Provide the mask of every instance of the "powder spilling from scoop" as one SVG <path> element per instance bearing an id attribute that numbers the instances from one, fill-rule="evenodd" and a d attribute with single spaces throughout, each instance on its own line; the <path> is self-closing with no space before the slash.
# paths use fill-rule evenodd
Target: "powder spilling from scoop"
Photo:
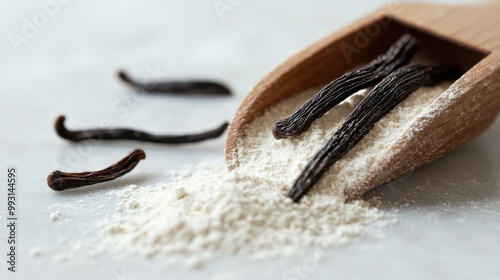
<path id="1" fill-rule="evenodd" d="M 344 189 L 354 180 L 362 180 L 360 171 L 376 162 L 378 154 L 388 152 L 391 143 L 403 135 L 405 130 L 434 99 L 446 89 L 448 83 L 436 87 L 419 89 L 374 126 L 367 136 L 326 173 L 309 195 L 303 198 L 300 204 L 295 204 L 284 195 L 293 181 L 314 154 L 326 142 L 365 95 L 364 91 L 354 95 L 316 121 L 308 131 L 290 141 L 276 141 L 270 131 L 274 123 L 293 112 L 317 91 L 312 89 L 285 100 L 268 110 L 248 127 L 248 136 L 240 139 L 238 145 L 240 163 L 238 169 L 228 172 L 224 163 L 213 163 L 180 173 L 173 182 L 164 183 L 156 187 L 143 187 L 133 186 L 112 193 L 120 198 L 119 206 L 114 216 L 105 221 L 102 230 L 103 242 L 126 253 L 149 257 L 156 256 L 173 262 L 196 263 L 218 256 L 235 254 L 251 258 L 268 258 L 296 253 L 309 246 L 333 247 L 353 240 L 363 233 L 365 226 L 382 218 L 382 213 L 362 200 L 345 204 Z"/>

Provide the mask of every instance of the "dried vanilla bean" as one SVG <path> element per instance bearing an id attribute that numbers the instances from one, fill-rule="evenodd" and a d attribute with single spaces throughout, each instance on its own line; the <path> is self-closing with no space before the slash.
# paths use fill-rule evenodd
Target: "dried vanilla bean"
<path id="1" fill-rule="evenodd" d="M 458 68 L 447 66 L 429 66 L 420 64 L 410 66 L 402 67 L 385 78 L 360 102 L 339 129 L 327 143 L 314 157 L 308 164 L 302 172 L 287 195 L 297 203 L 313 186 L 331 166 L 342 157 L 360 141 L 381 118 L 387 114 L 410 94 L 421 86 L 430 86 L 446 79 L 453 79 L 458 77 L 459 73 Z"/>
<path id="2" fill-rule="evenodd" d="M 62 172 L 58 170 L 54 171 L 48 175 L 47 183 L 50 188 L 56 191 L 61 191 L 104 182 L 113 180 L 124 175 L 134 169 L 140 160 L 145 159 L 146 156 L 143 150 L 136 149 L 124 158 L 112 165 L 100 171 L 89 172 L 73 173 Z"/>
<path id="3" fill-rule="evenodd" d="M 231 93 L 230 89 L 226 86 L 218 82 L 206 80 L 169 81 L 167 81 L 144 83 L 136 81 L 133 79 L 123 71 L 119 71 L 118 76 L 122 81 L 130 85 L 136 89 L 143 92 L 154 93 L 182 94 L 203 95 L 230 95 Z"/>
<path id="4" fill-rule="evenodd" d="M 406 34 L 393 44 L 385 54 L 379 56 L 374 60 L 362 68 L 358 70 L 344 74 L 339 78 L 331 82 L 320 91 L 307 102 L 297 111 L 288 118 L 278 121 L 273 128 L 273 134 L 276 139 L 288 138 L 299 135 L 303 132 L 318 118 L 322 116 L 328 111 L 351 95 L 360 90 L 375 85 L 392 72 L 403 65 L 410 59 L 417 49 L 417 40 L 410 35 Z"/>
<path id="5" fill-rule="evenodd" d="M 64 116 L 60 116 L 56 119 L 55 126 L 56 131 L 60 137 L 75 142 L 81 141 L 87 139 L 118 140 L 133 140 L 147 142 L 170 144 L 182 144 L 199 142 L 219 137 L 223 134 L 229 125 L 227 122 L 216 128 L 215 129 L 196 134 L 174 135 L 154 135 L 146 132 L 123 128 L 113 129 L 101 129 L 79 130 L 71 131 L 66 128 L 64 124 L 65 118 Z"/>

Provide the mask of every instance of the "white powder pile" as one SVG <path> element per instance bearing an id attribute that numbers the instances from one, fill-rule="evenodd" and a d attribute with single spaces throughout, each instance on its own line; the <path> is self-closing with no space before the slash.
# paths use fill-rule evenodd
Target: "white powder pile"
<path id="1" fill-rule="evenodd" d="M 418 90 L 376 125 L 367 137 L 331 169 L 298 205 L 284 196 L 307 163 L 333 134 L 345 118 L 362 98 L 364 93 L 356 94 L 314 123 L 308 131 L 295 139 L 275 140 L 271 132 L 272 125 L 280 119 L 290 115 L 317 90 L 310 90 L 283 101 L 268 110 L 248 127 L 246 135 L 238 144 L 239 167 L 230 173 L 223 162 L 202 165 L 197 168 L 176 173 L 176 180 L 156 187 L 145 187 L 131 186 L 124 190 L 110 193 L 120 197 L 117 213 L 103 226 L 102 233 L 104 242 L 127 253 L 151 257 L 160 257 L 172 262 L 183 262 L 193 267 L 199 266 L 202 261 L 221 255 L 236 254 L 252 258 L 267 258 L 292 254 L 311 246 L 333 247 L 351 241 L 362 233 L 365 226 L 379 219 L 383 215 L 375 208 L 371 208 L 367 202 L 358 201 L 348 204 L 344 203 L 344 189 L 368 166 L 405 130 L 405 126 L 413 119 L 445 89 L 446 85 Z"/>

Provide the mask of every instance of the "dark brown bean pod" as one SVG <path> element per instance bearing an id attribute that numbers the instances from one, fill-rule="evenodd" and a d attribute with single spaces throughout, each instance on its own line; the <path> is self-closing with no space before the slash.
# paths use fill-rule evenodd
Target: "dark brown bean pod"
<path id="1" fill-rule="evenodd" d="M 118 76 L 122 81 L 133 87 L 137 90 L 142 92 L 153 93 L 181 94 L 185 95 L 189 94 L 196 95 L 230 95 L 231 93 L 230 89 L 226 86 L 218 82 L 205 80 L 170 81 L 166 81 L 145 83 L 137 81 L 133 79 L 123 71 L 119 71 Z"/>
<path id="2" fill-rule="evenodd" d="M 331 82 L 316 94 L 297 111 L 289 117 L 279 121 L 273 126 L 273 134 L 276 139 L 281 139 L 288 138 L 299 135 L 306 130 L 317 119 L 351 95 L 360 90 L 375 85 L 392 72 L 407 63 L 416 51 L 418 44 L 416 38 L 406 34 L 393 44 L 385 54 L 381 55 L 364 67 L 356 71 L 346 73 L 339 78 Z"/>
<path id="3" fill-rule="evenodd" d="M 459 71 L 457 67 L 443 66 L 434 67 L 421 64 L 417 64 L 411 66 L 403 67 L 395 71 L 384 79 L 360 102 L 338 130 L 322 149 L 315 155 L 302 172 L 288 193 L 288 197 L 292 198 L 294 202 L 298 202 L 313 186 L 332 165 L 342 157 L 351 149 L 370 131 L 377 121 L 387 114 L 398 104 L 414 91 L 420 87 L 435 84 L 446 79 L 453 79 L 459 77 Z"/>
<path id="4" fill-rule="evenodd" d="M 146 142 L 169 144 L 182 144 L 199 142 L 219 137 L 223 134 L 229 125 L 227 122 L 216 128 L 215 129 L 195 134 L 175 135 L 155 135 L 140 131 L 125 128 L 111 129 L 101 129 L 79 130 L 70 131 L 64 126 L 65 116 L 59 116 L 55 122 L 55 130 L 59 136 L 70 141 L 76 142 L 88 139 L 117 140 L 132 140 Z"/>
<path id="5" fill-rule="evenodd" d="M 146 157 L 144 150 L 136 149 L 124 158 L 112 165 L 99 171 L 75 173 L 68 173 L 57 170 L 49 174 L 47 178 L 47 183 L 50 188 L 56 191 L 60 191 L 77 188 L 113 180 L 124 175 L 134 169 L 140 160 L 145 159 Z"/>

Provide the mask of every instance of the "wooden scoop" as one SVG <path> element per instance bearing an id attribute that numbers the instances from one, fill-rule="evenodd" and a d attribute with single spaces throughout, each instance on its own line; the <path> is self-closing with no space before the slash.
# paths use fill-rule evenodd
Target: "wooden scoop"
<path id="1" fill-rule="evenodd" d="M 229 169 L 234 169 L 238 165 L 237 140 L 245 134 L 246 127 L 268 107 L 272 106 L 281 100 L 312 87 L 322 86 L 346 72 L 370 61 L 383 52 L 404 33 L 409 33 L 418 39 L 421 45 L 415 60 L 436 64 L 450 64 L 459 65 L 464 74 L 430 106 L 428 113 L 413 122 L 408 130 L 394 143 L 390 153 L 381 154 L 376 163 L 362 174 L 362 179 L 353 183 L 346 191 L 347 200 L 356 199 L 369 190 L 406 172 L 430 162 L 448 153 L 476 136 L 489 127 L 500 109 L 500 1 L 479 6 L 461 7 L 439 6 L 420 4 L 399 4 L 382 9 L 319 41 L 289 59 L 261 80 L 242 102 L 231 123 L 228 134 L 225 151 Z"/>

